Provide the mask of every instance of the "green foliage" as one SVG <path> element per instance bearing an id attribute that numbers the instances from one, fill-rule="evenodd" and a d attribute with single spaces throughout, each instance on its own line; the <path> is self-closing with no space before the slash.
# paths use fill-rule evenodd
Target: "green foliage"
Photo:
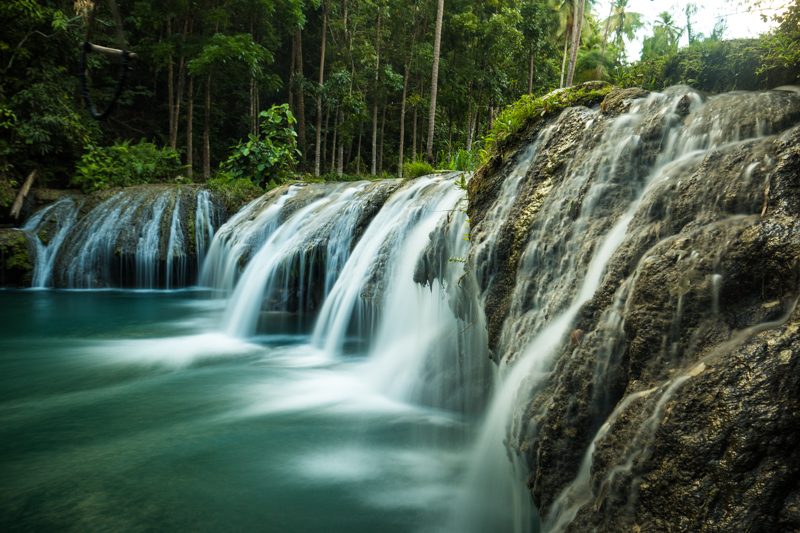
<path id="1" fill-rule="evenodd" d="M 204 75 L 221 72 L 230 72 L 232 66 L 235 73 L 237 66 L 244 66 L 248 74 L 255 77 L 261 77 L 263 70 L 263 65 L 273 60 L 271 53 L 266 49 L 253 41 L 252 35 L 246 34 L 225 35 L 217 33 L 212 36 L 196 58 L 189 62 L 189 72 L 195 75 Z"/>
<path id="2" fill-rule="evenodd" d="M 431 174 L 435 171 L 432 166 L 426 162 L 422 161 L 411 161 L 403 164 L 403 177 L 407 179 L 413 179 L 422 176 Z"/>
<path id="3" fill-rule="evenodd" d="M 637 86 L 652 90 L 659 90 L 671 85 L 686 84 L 701 90 L 712 92 L 720 92 L 737 89 L 746 90 L 761 89 L 768 85 L 766 76 L 760 75 L 758 71 L 763 59 L 763 48 L 762 41 L 755 39 L 743 39 L 723 41 L 713 39 L 697 40 L 687 47 L 674 53 L 643 60 L 620 71 L 615 82 L 622 86 Z"/>
<path id="4" fill-rule="evenodd" d="M 264 193 L 264 190 L 249 179 L 240 177 L 236 177 L 230 173 L 225 171 L 219 171 L 208 182 L 209 189 L 215 192 L 217 197 L 221 199 L 226 208 L 229 213 L 233 213 L 239 210 L 243 205 Z"/>
<path id="5" fill-rule="evenodd" d="M 778 26 L 776 30 L 762 38 L 762 49 L 761 64 L 758 70 L 758 74 L 779 79 L 778 83 L 793 83 L 800 78 L 800 1 L 796 1 L 788 7 L 786 12 L 775 17 Z"/>
<path id="6" fill-rule="evenodd" d="M 440 161 L 437 167 L 444 169 L 456 171 L 473 171 L 477 168 L 477 164 L 479 160 L 479 154 L 478 150 L 457 149 L 446 157 L 447 158 Z"/>
<path id="7" fill-rule="evenodd" d="M 247 179 L 261 186 L 270 187 L 285 182 L 290 176 L 290 172 L 296 163 L 300 153 L 297 147 L 297 135 L 293 126 L 297 122 L 286 103 L 263 111 L 259 114 L 260 126 L 258 135 L 249 134 L 247 141 L 240 141 L 232 150 L 226 161 L 222 163 L 221 168 L 235 179 Z"/>
<path id="8" fill-rule="evenodd" d="M 351 182 L 367 180 L 372 181 L 380 178 L 384 178 L 387 176 L 378 176 L 344 173 L 341 175 L 335 173 L 327 173 L 316 176 L 308 173 L 298 176 L 299 181 L 310 183 L 342 182 Z"/>
<path id="9" fill-rule="evenodd" d="M 121 187 L 149 183 L 166 182 L 175 179 L 181 167 L 178 153 L 170 148 L 160 148 L 149 142 L 134 144 L 125 141 L 108 147 L 91 147 L 81 158 L 76 167 L 76 171 L 72 181 L 73 185 L 79 187 L 86 193 L 113 187 Z"/>
<path id="10" fill-rule="evenodd" d="M 484 148 L 480 152 L 481 165 L 485 164 L 494 156 L 499 154 L 508 146 L 514 143 L 531 125 L 568 107 L 583 105 L 592 105 L 598 103 L 612 90 L 612 86 L 603 82 L 590 82 L 564 89 L 557 90 L 540 97 L 525 95 L 516 102 L 506 107 L 495 120 L 492 128 L 483 141 Z"/>
<path id="11" fill-rule="evenodd" d="M 642 55 L 643 60 L 651 59 L 668 54 L 674 54 L 678 49 L 678 43 L 684 29 L 677 27 L 675 22 L 670 13 L 666 12 L 662 12 L 654 26 L 653 33 L 651 36 L 645 38 L 643 42 Z"/>

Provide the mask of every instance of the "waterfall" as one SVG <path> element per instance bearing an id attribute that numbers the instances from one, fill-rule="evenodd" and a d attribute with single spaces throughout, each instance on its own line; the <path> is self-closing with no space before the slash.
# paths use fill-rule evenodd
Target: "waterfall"
<path id="1" fill-rule="evenodd" d="M 135 215 L 145 199 L 135 197 L 129 199 L 124 193 L 120 192 L 98 205 L 77 223 L 69 238 L 59 262 L 61 266 L 64 285 L 71 288 L 92 288 L 105 286 L 106 281 L 112 279 L 111 259 L 115 254 L 114 247 L 121 233 L 127 231 L 135 225 Z M 139 251 L 141 241 L 137 241 L 135 250 Z M 147 278 L 146 274 L 140 273 L 141 278 Z"/>
<path id="2" fill-rule="evenodd" d="M 173 288 L 185 286 L 197 272 L 199 282 L 227 298 L 219 327 L 226 335 L 268 345 L 266 357 L 314 354 L 311 374 L 334 374 L 337 389 L 352 386 L 371 400 L 382 396 L 425 413 L 448 411 L 453 425 L 464 423 L 460 478 L 446 529 L 456 531 L 582 530 L 581 515 L 614 512 L 603 508 L 606 489 L 632 509 L 642 481 L 636 478 L 677 398 L 722 367 L 708 358 L 790 318 L 774 316 L 797 286 L 794 271 L 772 287 L 738 266 L 772 251 L 762 268 L 784 274 L 777 263 L 792 263 L 797 244 L 776 245 L 796 234 L 796 223 L 778 209 L 797 210 L 794 176 L 776 181 L 774 170 L 790 158 L 775 148 L 789 138 L 769 137 L 795 123 L 800 111 L 782 113 L 787 97 L 768 93 L 739 93 L 705 98 L 683 86 L 627 102 L 623 111 L 574 107 L 530 127 L 530 141 L 495 171 L 471 175 L 469 207 L 457 173 L 375 182 L 286 184 L 251 202 L 222 225 L 210 191 L 160 187 L 120 192 L 92 200 L 83 217 L 76 201 L 66 198 L 36 214 L 25 226 L 37 248 L 35 286 Z M 292 346 L 274 349 L 273 321 L 292 321 Z M 731 292 L 745 291 L 749 307 L 733 309 Z M 730 171 L 714 182 L 708 176 L 723 166 Z M 319 384 L 313 379 L 294 390 L 309 391 Z M 743 242 L 749 243 L 730 258 L 725 252 Z"/>
<path id="3" fill-rule="evenodd" d="M 182 227 L 181 220 L 182 216 L 180 202 L 180 197 L 176 195 L 174 203 L 169 238 L 167 246 L 166 273 L 166 288 L 168 289 L 185 285 L 187 258 L 186 257 L 186 245 L 184 241 L 184 231 Z"/>
<path id="4" fill-rule="evenodd" d="M 159 273 L 155 263 L 160 255 L 160 247 L 162 218 L 166 209 L 169 198 L 166 194 L 158 196 L 147 217 L 142 233 L 138 239 L 135 256 L 136 287 L 150 289 L 157 287 Z M 172 251 L 170 247 L 168 254 Z"/>
<path id="5" fill-rule="evenodd" d="M 200 271 L 206 256 L 207 248 L 212 241 L 215 231 L 215 227 L 217 223 L 216 210 L 213 204 L 210 192 L 206 189 L 198 191 L 196 199 L 195 218 L 195 241 L 196 245 L 197 267 L 198 272 Z"/>
<path id="6" fill-rule="evenodd" d="M 32 282 L 32 288 L 43 288 L 51 286 L 53 266 L 63 242 L 77 220 L 79 205 L 73 198 L 65 197 L 39 211 L 27 221 L 23 228 L 30 236 L 36 247 L 36 254 L 35 265 Z M 42 240 L 44 236 L 46 243 Z M 47 236 L 42 235 L 46 232 Z"/>
<path id="7" fill-rule="evenodd" d="M 101 288 L 124 287 L 151 289 L 183 287 L 192 282 L 197 269 L 189 258 L 199 250 L 201 254 L 214 232 L 215 209 L 209 192 L 191 187 L 141 186 L 126 189 L 112 194 L 98 193 L 78 202 L 70 198 L 64 198 L 34 214 L 24 227 L 37 249 L 33 280 L 33 287 Z M 79 205 L 94 205 L 83 214 L 79 213 Z"/>
<path id="8" fill-rule="evenodd" d="M 513 531 L 527 531 L 533 519 L 528 499 L 522 494 L 524 463 L 509 447 L 522 438 L 517 420 L 532 394 L 547 376 L 557 350 L 568 335 L 578 312 L 598 289 L 606 264 L 625 237 L 628 226 L 642 199 L 647 184 L 657 179 L 660 172 L 639 166 L 642 127 L 649 113 L 658 114 L 666 130 L 677 126 L 673 111 L 683 96 L 654 95 L 634 105 L 630 112 L 619 117 L 607 128 L 598 143 L 588 132 L 583 137 L 585 156 L 568 166 L 561 184 L 544 184 L 552 189 L 537 215 L 520 260 L 509 312 L 500 339 L 504 364 L 502 381 L 489 407 L 473 452 L 472 467 L 459 508 L 469 512 L 455 519 L 461 528 L 477 531 L 500 524 Z M 549 138 L 557 138 L 558 131 L 576 122 L 585 124 L 584 131 L 595 122 L 599 111 L 573 109 L 565 112 L 555 124 L 555 133 L 547 131 L 532 164 L 546 153 Z M 512 434 L 503 439 L 512 423 Z M 563 216 L 572 211 L 576 216 Z"/>
<path id="9" fill-rule="evenodd" d="M 451 187 L 441 192 L 436 201 L 419 219 L 402 241 L 396 243 L 386 271 L 380 316 L 368 359 L 370 363 L 366 369 L 368 382 L 384 394 L 397 399 L 469 412 L 477 408 L 481 395 L 475 392 L 486 380 L 485 352 L 479 331 L 470 331 L 470 325 L 458 317 L 451 306 L 459 305 L 453 301 L 459 280 L 464 273 L 464 260 L 469 244 L 465 237 L 468 227 L 463 207 L 465 195 L 449 181 L 444 181 Z M 426 257 L 426 252 L 434 254 L 433 258 Z M 419 283 L 421 277 L 426 278 L 424 284 Z"/>
<path id="10" fill-rule="evenodd" d="M 200 277 L 200 285 L 226 290 L 233 290 L 242 268 L 242 264 L 249 260 L 254 248 L 262 243 L 278 227 L 282 208 L 300 189 L 297 185 L 276 189 L 251 202 L 233 216 L 216 232 L 203 265 Z"/>
<path id="11" fill-rule="evenodd" d="M 387 277 L 387 266 L 391 268 L 399 250 L 420 219 L 435 210 L 441 200 L 441 194 L 454 188 L 454 180 L 435 177 L 424 177 L 413 181 L 393 195 L 375 217 L 359 240 L 351 254 L 352 259 L 346 263 L 323 305 L 315 327 L 312 342 L 329 354 L 342 353 L 348 333 L 354 333 L 361 337 L 367 337 L 373 330 L 380 306 L 379 301 L 385 294 L 385 284 Z"/>

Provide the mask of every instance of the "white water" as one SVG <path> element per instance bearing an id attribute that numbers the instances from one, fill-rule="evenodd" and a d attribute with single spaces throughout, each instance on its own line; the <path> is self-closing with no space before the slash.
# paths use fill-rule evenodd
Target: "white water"
<path id="1" fill-rule="evenodd" d="M 196 197 L 195 220 L 195 236 L 197 267 L 197 271 L 200 272 L 206 256 L 207 249 L 214 237 L 216 222 L 216 210 L 212 202 L 211 195 L 208 190 L 203 189 L 198 192 Z"/>
<path id="2" fill-rule="evenodd" d="M 412 400 L 469 411 L 470 399 L 459 395 L 459 388 L 455 386 L 447 387 L 442 384 L 454 373 L 457 381 L 463 384 L 481 380 L 480 369 L 476 369 L 474 351 L 484 352 L 480 346 L 470 346 L 464 332 L 467 325 L 455 316 L 449 302 L 453 290 L 464 270 L 463 262 L 456 260 L 465 256 L 469 243 L 463 238 L 467 228 L 465 214 L 458 208 L 464 200 L 464 193 L 451 184 L 451 190 L 443 192 L 436 203 L 415 225 L 390 260 L 390 267 L 384 274 L 386 284 L 379 325 L 369 354 L 366 379 L 375 389 L 392 398 L 405 401 Z M 415 271 L 435 232 L 444 236 L 435 242 L 445 250 L 447 263 L 438 267 L 444 267 L 444 274 L 425 287 L 415 281 Z"/>
<path id="3" fill-rule="evenodd" d="M 494 524 L 505 523 L 508 530 L 524 532 L 531 528 L 533 511 L 529 497 L 524 492 L 525 461 L 513 451 L 526 437 L 520 423 L 524 417 L 523 411 L 536 391 L 545 382 L 558 349 L 570 332 L 578 312 L 599 288 L 606 265 L 625 238 L 630 223 L 646 195 L 647 187 L 663 178 L 664 163 L 657 163 L 648 175 L 640 176 L 634 169 L 635 154 L 640 140 L 637 132 L 649 110 L 662 108 L 664 128 L 677 126 L 670 113 L 679 99 L 654 95 L 634 106 L 630 112 L 617 118 L 581 165 L 568 169 L 564 180 L 549 196 L 538 217 L 520 263 L 510 315 L 506 322 L 501 342 L 504 347 L 506 367 L 501 369 L 502 382 L 491 402 L 473 452 L 464 492 L 453 516 L 455 526 L 466 531 L 482 531 Z M 631 192 L 620 197 L 621 202 L 610 207 L 603 202 L 610 190 L 628 188 Z M 578 211 L 577 218 L 564 216 L 564 209 Z M 521 351 L 517 347 L 521 339 L 528 339 Z M 594 122 L 590 115 L 583 120 Z"/>
<path id="4" fill-rule="evenodd" d="M 439 203 L 443 192 L 454 188 L 453 180 L 434 177 L 423 177 L 415 180 L 394 194 L 380 210 L 354 248 L 349 261 L 345 265 L 324 303 L 315 327 L 312 342 L 328 354 L 341 354 L 347 336 L 351 331 L 369 338 L 379 310 L 369 298 L 364 298 L 362 293 L 370 281 L 382 289 L 387 278 L 381 266 L 392 265 L 398 251 L 421 218 L 435 210 Z"/>
<path id="5" fill-rule="evenodd" d="M 300 187 L 292 186 L 285 189 L 278 190 L 253 201 L 243 208 L 222 225 L 213 238 L 200 274 L 200 285 L 229 291 L 234 289 L 237 280 L 243 268 L 243 264 L 253 252 L 253 248 L 260 246 L 279 225 L 281 211 L 285 203 L 300 191 Z"/>
<path id="6" fill-rule="evenodd" d="M 144 289 L 185 287 L 193 270 L 188 258 L 193 247 L 202 254 L 214 230 L 214 209 L 208 191 L 194 191 L 183 188 L 149 187 L 136 187 L 117 192 L 80 217 L 78 202 L 70 198 L 64 198 L 34 214 L 23 228 L 37 248 L 33 287 L 101 288 L 116 287 L 134 287 Z M 194 217 L 194 234 L 188 235 L 186 221 Z M 192 202 L 186 205 L 187 193 L 192 193 Z M 46 246 L 40 236 L 48 238 Z"/>
<path id="7" fill-rule="evenodd" d="M 120 228 L 130 228 L 134 223 L 134 216 L 143 199 L 138 198 L 128 199 L 124 193 L 118 193 L 91 210 L 83 219 L 76 224 L 76 231 L 71 237 L 69 247 L 65 246 L 65 256 L 62 260 L 65 264 L 66 286 L 74 288 L 88 288 L 103 287 L 103 280 L 110 280 L 110 259 L 114 253 L 114 246 L 119 235 Z M 143 278 L 148 277 L 142 273 Z"/>
<path id="8" fill-rule="evenodd" d="M 159 256 L 159 247 L 161 239 L 161 222 L 169 200 L 168 195 L 160 195 L 152 206 L 149 216 L 138 241 L 135 258 L 136 264 L 136 270 L 137 288 L 156 288 L 158 283 L 158 270 L 155 264 Z"/>
<path id="9" fill-rule="evenodd" d="M 167 289 L 183 286 L 185 285 L 185 278 L 187 261 L 186 254 L 186 244 L 184 240 L 184 233 L 181 222 L 182 216 L 180 202 L 180 196 L 176 195 L 173 207 L 169 238 L 167 245 L 166 272 L 166 281 L 165 285 Z"/>
<path id="10" fill-rule="evenodd" d="M 242 274 L 230 299 L 224 320 L 226 331 L 233 336 L 246 337 L 255 334 L 263 299 L 272 297 L 281 300 L 278 308 L 286 309 L 290 278 L 296 275 L 300 284 L 299 300 L 303 301 L 303 291 L 308 289 L 304 275 L 307 247 L 311 239 L 330 226 L 347 210 L 347 206 L 352 203 L 360 187 L 348 187 L 335 191 L 299 210 L 273 232 L 250 261 Z M 351 216 L 351 228 L 356 219 Z M 292 274 L 294 268 L 298 274 Z M 282 294 L 277 293 L 282 289 Z"/>
<path id="11" fill-rule="evenodd" d="M 26 222 L 23 229 L 28 232 L 36 248 L 36 258 L 32 281 L 32 287 L 37 288 L 51 287 L 53 267 L 61 247 L 66 237 L 76 222 L 79 206 L 72 198 L 65 197 L 39 211 Z M 55 225 L 55 229 L 46 245 L 42 242 L 39 233 L 51 220 Z"/>

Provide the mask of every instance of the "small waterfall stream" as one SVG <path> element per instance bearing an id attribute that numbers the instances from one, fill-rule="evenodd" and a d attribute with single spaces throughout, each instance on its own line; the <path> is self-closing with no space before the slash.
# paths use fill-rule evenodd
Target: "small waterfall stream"
<path id="1" fill-rule="evenodd" d="M 32 282 L 32 288 L 44 288 L 52 286 L 52 277 L 53 267 L 62 245 L 77 220 L 79 205 L 73 198 L 65 197 L 39 211 L 27 221 L 23 229 L 29 233 L 36 247 L 36 254 L 35 267 Z M 46 243 L 42 241 L 41 232 L 46 231 L 51 224 L 55 225 Z"/>

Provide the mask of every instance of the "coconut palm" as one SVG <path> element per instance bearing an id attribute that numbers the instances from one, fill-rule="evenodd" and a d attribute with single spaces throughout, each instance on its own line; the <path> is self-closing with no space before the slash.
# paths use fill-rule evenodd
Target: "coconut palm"
<path id="1" fill-rule="evenodd" d="M 635 37 L 636 32 L 644 26 L 641 14 L 627 11 L 628 4 L 628 0 L 615 0 L 612 4 L 611 12 L 605 22 L 605 30 L 602 48 L 604 53 L 608 40 L 609 34 L 613 34 L 614 38 L 613 43 L 621 53 L 621 57 L 616 58 L 619 64 L 624 60 L 624 39 L 631 40 Z"/>

